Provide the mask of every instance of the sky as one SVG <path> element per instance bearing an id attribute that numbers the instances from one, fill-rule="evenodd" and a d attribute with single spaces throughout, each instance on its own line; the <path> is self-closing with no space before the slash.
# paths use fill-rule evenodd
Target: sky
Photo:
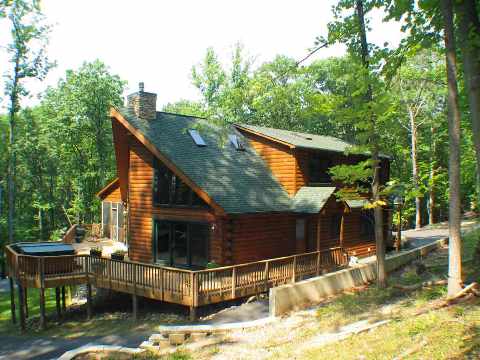
<path id="1" fill-rule="evenodd" d="M 202 60 L 208 47 L 213 47 L 223 63 L 228 64 L 234 45 L 239 42 L 244 46 L 247 55 L 255 59 L 255 65 L 271 60 L 278 54 L 286 55 L 298 60 L 304 57 L 314 45 L 315 37 L 326 34 L 326 25 L 332 18 L 331 6 L 337 1 L 331 0 L 222 0 L 43 0 L 43 10 L 48 22 L 53 25 L 48 48 L 48 57 L 58 63 L 43 81 L 30 81 L 27 85 L 32 95 L 23 100 L 21 105 L 30 106 L 38 102 L 38 95 L 50 85 L 54 85 L 64 76 L 67 69 L 76 69 L 84 62 L 99 59 L 110 67 L 111 72 L 129 82 L 124 95 L 136 91 L 141 80 L 145 83 L 145 91 L 158 93 L 157 108 L 180 99 L 198 99 L 198 93 L 191 83 L 191 68 Z M 386 41 L 396 45 L 401 37 L 398 24 L 382 24 L 380 14 L 373 14 L 373 31 L 369 35 L 369 41 L 381 44 Z M 338 45 L 318 51 L 309 61 L 344 54 L 344 48 Z M 7 44 L 10 40 L 4 24 L 0 24 L 0 46 Z M 8 63 L 4 52 L 0 52 L 0 69 L 8 69 Z M 1 105 L 5 111 L 5 100 Z"/>

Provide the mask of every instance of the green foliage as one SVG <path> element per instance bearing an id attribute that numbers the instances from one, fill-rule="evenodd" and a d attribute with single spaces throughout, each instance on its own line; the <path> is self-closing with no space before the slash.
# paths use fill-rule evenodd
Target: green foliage
<path id="1" fill-rule="evenodd" d="M 17 189 L 17 238 L 23 241 L 35 241 L 41 239 L 59 239 L 61 231 L 68 227 L 67 213 L 72 222 L 82 221 L 87 222 L 99 221 L 100 212 L 99 208 L 100 202 L 94 195 L 116 174 L 111 125 L 108 113 L 111 105 L 121 105 L 124 82 L 117 76 L 110 73 L 108 67 L 98 60 L 91 63 L 85 63 L 77 70 L 69 70 L 56 86 L 47 90 L 39 106 L 21 111 L 18 116 L 17 135 L 18 140 L 17 151 L 16 181 Z M 6 163 L 5 153 L 0 152 L 0 166 Z M 6 214 L 0 213 L 0 232 Z M 0 127 L 4 124 L 0 117 Z"/>

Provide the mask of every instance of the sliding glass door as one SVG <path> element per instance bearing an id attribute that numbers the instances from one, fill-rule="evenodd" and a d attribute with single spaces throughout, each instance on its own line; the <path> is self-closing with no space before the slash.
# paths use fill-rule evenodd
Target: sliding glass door
<path id="1" fill-rule="evenodd" d="M 209 223 L 184 222 L 161 220 L 154 220 L 154 231 L 153 244 L 155 261 L 163 265 L 187 268 L 201 268 L 205 267 L 208 261 Z"/>

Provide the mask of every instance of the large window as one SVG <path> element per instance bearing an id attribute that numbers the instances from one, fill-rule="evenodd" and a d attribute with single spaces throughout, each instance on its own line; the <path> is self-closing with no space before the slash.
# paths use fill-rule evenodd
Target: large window
<path id="1" fill-rule="evenodd" d="M 329 168 L 333 166 L 331 160 L 319 156 L 311 155 L 309 162 L 309 183 L 331 183 L 331 177 L 328 172 Z"/>
<path id="2" fill-rule="evenodd" d="M 162 220 L 155 220 L 154 227 L 154 249 L 155 261 L 163 265 L 194 268 L 204 268 L 207 264 L 208 260 L 209 224 L 205 223 L 182 222 Z"/>
<path id="3" fill-rule="evenodd" d="M 157 161 L 154 167 L 154 176 L 153 197 L 155 205 L 184 206 L 191 207 L 203 207 L 207 206 L 205 202 L 178 177 L 174 174 L 163 164 Z"/>

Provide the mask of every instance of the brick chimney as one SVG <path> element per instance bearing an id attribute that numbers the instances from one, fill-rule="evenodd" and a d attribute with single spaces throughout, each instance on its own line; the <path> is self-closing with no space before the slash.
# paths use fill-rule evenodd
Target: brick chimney
<path id="1" fill-rule="evenodd" d="M 152 120 L 156 119 L 156 106 L 157 94 L 144 91 L 144 83 L 140 81 L 139 86 L 139 91 L 135 93 L 128 95 L 127 100 L 127 107 L 139 118 L 147 120 Z"/>

